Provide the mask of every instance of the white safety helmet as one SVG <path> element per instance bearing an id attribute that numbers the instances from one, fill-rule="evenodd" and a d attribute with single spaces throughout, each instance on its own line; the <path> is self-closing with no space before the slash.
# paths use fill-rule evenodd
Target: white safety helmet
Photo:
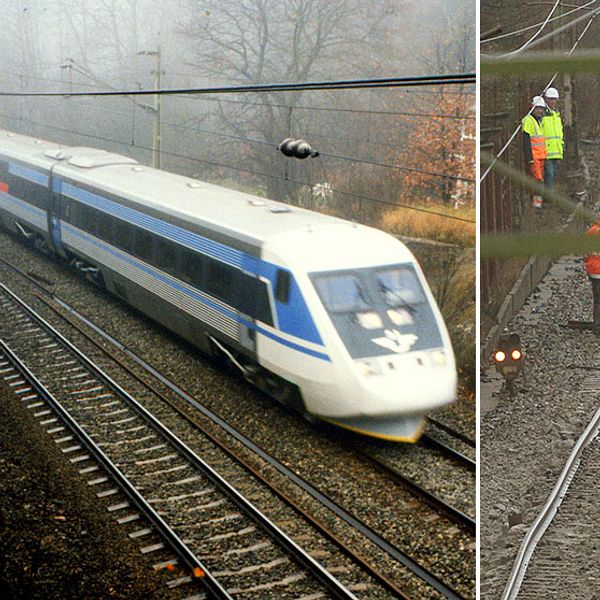
<path id="1" fill-rule="evenodd" d="M 544 96 L 549 99 L 558 99 L 559 97 L 559 93 L 557 89 L 553 87 L 549 87 L 544 93 Z"/>
<path id="2" fill-rule="evenodd" d="M 537 107 L 541 107 L 546 108 L 547 106 L 545 101 L 543 97 L 541 96 L 535 96 L 532 100 L 532 106 L 533 108 Z"/>

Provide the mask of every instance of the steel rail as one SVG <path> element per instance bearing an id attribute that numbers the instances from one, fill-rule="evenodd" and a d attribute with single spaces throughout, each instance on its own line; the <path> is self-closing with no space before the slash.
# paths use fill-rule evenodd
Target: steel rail
<path id="1" fill-rule="evenodd" d="M 357 454 L 370 462 L 381 472 L 387 475 L 388 477 L 406 488 L 413 494 L 437 511 L 442 513 L 458 524 L 464 527 L 474 536 L 476 532 L 476 522 L 474 518 L 453 506 L 438 496 L 424 488 L 411 479 L 401 473 L 397 469 L 365 450 L 357 450 Z"/>
<path id="2" fill-rule="evenodd" d="M 130 376 L 153 392 L 166 403 L 191 425 L 198 429 L 226 454 L 238 462 L 250 473 L 259 480 L 281 499 L 339 548 L 383 586 L 402 600 L 410 600 L 409 596 L 365 558 L 359 554 L 346 543 L 342 541 L 334 531 L 319 521 L 299 506 L 298 502 L 275 486 L 265 475 L 224 443 L 201 423 L 189 415 L 163 393 L 136 373 L 124 361 L 112 354 L 80 326 L 72 312 L 76 312 L 73 308 L 67 316 L 63 314 L 48 300 L 38 295 L 38 298 L 60 317 L 73 326 L 77 331 L 125 370 Z M 106 333 L 105 340 L 112 344 L 112 338 Z M 53 302 L 58 302 L 54 296 Z"/>
<path id="3" fill-rule="evenodd" d="M 475 472 L 476 468 L 476 461 L 465 455 L 449 445 L 434 437 L 426 433 L 424 433 L 419 441 L 428 446 L 441 452 L 446 455 L 451 459 L 456 461 L 467 467 L 470 471 Z"/>
<path id="4" fill-rule="evenodd" d="M 26 273 L 1 257 L 0 262 L 31 282 L 36 287 L 40 289 L 61 307 L 76 319 L 83 323 L 98 335 L 120 350 L 137 364 L 198 411 L 268 463 L 280 473 L 291 479 L 307 493 L 333 511 L 336 515 L 352 525 L 354 518 L 328 498 L 295 473 L 269 455 L 213 412 L 201 404 L 184 390 L 172 382 L 144 360 L 63 300 L 56 296 L 45 286 L 41 284 L 37 275 L 30 272 Z M 400 550 L 394 547 L 374 533 L 367 538 L 409 569 L 429 585 L 442 593 L 448 598 L 461 598 L 460 594 L 442 582 L 434 575 Z M 366 569 L 386 587 L 392 586 L 394 592 L 401 598 L 403 594 L 395 585 L 380 574 L 372 571 L 372 567 L 365 563 Z M 346 550 L 345 544 L 339 540 L 335 534 L 328 530 L 323 532 L 338 546 L 342 544 Z M 93 343 L 104 352 L 108 352 L 73 323 L 70 323 L 75 327 Z M 44 298 L 39 297 L 52 311 L 57 312 L 56 308 Z M 359 561 L 364 560 L 355 551 L 351 551 Z M 135 378 L 140 378 L 125 367 Z M 441 428 L 454 431 L 441 424 Z M 454 432 L 458 438 L 463 434 Z M 321 525 L 316 523 L 317 528 L 322 529 Z M 200 426 L 195 421 L 194 426 Z"/>
<path id="5" fill-rule="evenodd" d="M 427 421 L 439 429 L 460 440 L 474 449 L 477 443 L 466 435 L 454 429 L 432 417 L 427 417 Z"/>
<path id="6" fill-rule="evenodd" d="M 0 283 L 0 290 L 8 296 L 41 326 L 53 335 L 57 341 L 76 356 L 79 360 L 120 397 L 125 400 L 139 415 L 166 439 L 191 463 L 197 468 L 236 505 L 257 523 L 283 548 L 301 564 L 336 598 L 343 600 L 356 600 L 356 597 L 323 567 L 264 515 L 211 467 L 174 434 L 99 367 L 95 364 L 58 331 L 4 285 Z"/>
<path id="7" fill-rule="evenodd" d="M 206 407 L 135 353 L 65 302 L 54 295 L 53 299 L 64 309 L 125 354 L 132 360 L 157 379 L 164 385 L 220 427 L 236 440 L 265 461 L 272 467 L 330 510 L 337 516 L 356 529 L 370 541 L 439 592 L 451 599 L 461 599 L 461 595 L 416 561 L 372 530 L 360 520 L 352 515 L 307 481 L 275 458 L 271 456 L 215 413 Z"/>
<path id="8" fill-rule="evenodd" d="M 555 516 L 567 492 L 579 466 L 581 454 L 586 446 L 597 437 L 600 432 L 600 407 L 594 415 L 585 430 L 576 443 L 566 462 L 560 475 L 542 510 L 527 532 L 521 545 L 501 598 L 505 600 L 515 600 L 520 590 L 526 571 L 537 545 Z"/>
<path id="9" fill-rule="evenodd" d="M 38 396 L 47 402 L 66 424 L 95 459 L 110 474 L 122 491 L 168 543 L 190 570 L 193 578 L 197 580 L 218 599 L 233 600 L 232 596 L 224 589 L 206 566 L 187 546 L 137 490 L 134 486 L 77 422 L 54 396 L 36 377 L 4 341 L 0 338 L 0 351 L 34 389 Z"/>

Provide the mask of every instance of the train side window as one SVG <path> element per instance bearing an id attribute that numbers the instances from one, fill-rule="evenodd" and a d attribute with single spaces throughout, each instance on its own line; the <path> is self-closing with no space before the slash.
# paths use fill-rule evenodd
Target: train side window
<path id="1" fill-rule="evenodd" d="M 82 206 L 83 211 L 82 222 L 82 229 L 94 235 L 96 234 L 96 210 L 89 206 L 86 205 Z"/>
<path id="2" fill-rule="evenodd" d="M 289 272 L 281 269 L 277 270 L 275 293 L 276 300 L 282 303 L 287 304 L 289 301 L 291 278 Z"/>
<path id="3" fill-rule="evenodd" d="M 60 215 L 61 219 L 67 222 L 71 222 L 72 210 L 72 201 L 64 197 L 62 197 L 60 201 Z"/>
<path id="4" fill-rule="evenodd" d="M 48 208 L 48 203 L 49 193 L 47 188 L 41 185 L 35 184 L 34 183 L 32 191 L 35 205 L 45 210 L 49 209 Z"/>
<path id="5" fill-rule="evenodd" d="M 109 215 L 105 213 L 98 211 L 98 217 L 96 225 L 96 229 L 98 237 L 103 240 L 112 244 L 113 240 L 113 218 Z"/>
<path id="6" fill-rule="evenodd" d="M 184 249 L 180 252 L 180 259 L 179 278 L 199 289 L 202 289 L 202 278 L 203 258 L 200 254 Z"/>
<path id="7" fill-rule="evenodd" d="M 133 227 L 129 224 L 119 219 L 115 219 L 115 245 L 122 250 L 128 253 L 131 253 L 133 247 L 134 231 Z"/>
<path id="8" fill-rule="evenodd" d="M 76 227 L 81 228 L 81 220 L 82 210 L 81 204 L 77 202 L 73 202 L 71 209 L 71 224 Z"/>
<path id="9" fill-rule="evenodd" d="M 156 241 L 155 260 L 157 266 L 162 270 L 168 273 L 174 273 L 175 269 L 175 262 L 176 254 L 174 245 L 171 241 L 158 237 Z"/>
<path id="10" fill-rule="evenodd" d="M 231 303 L 233 296 L 233 275 L 234 269 L 209 258 L 206 279 L 206 288 L 208 292 L 229 303 Z"/>
<path id="11" fill-rule="evenodd" d="M 134 254 L 147 262 L 152 262 L 153 240 L 153 235 L 149 232 L 138 228 L 135 233 Z"/>

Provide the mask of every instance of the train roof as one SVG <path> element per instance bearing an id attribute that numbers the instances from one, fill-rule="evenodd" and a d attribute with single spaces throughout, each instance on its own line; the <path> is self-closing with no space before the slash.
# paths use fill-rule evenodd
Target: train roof
<path id="1" fill-rule="evenodd" d="M 156 211 L 199 226 L 229 233 L 234 232 L 247 243 L 259 245 L 271 237 L 291 230 L 331 225 L 356 227 L 356 225 L 342 219 L 291 206 L 278 202 L 142 165 L 133 159 L 125 156 L 87 147 L 70 147 L 0 130 L 0 152 L 17 159 L 49 169 L 55 164 L 54 173 L 64 178 L 71 179 L 127 200 L 143 210 Z"/>

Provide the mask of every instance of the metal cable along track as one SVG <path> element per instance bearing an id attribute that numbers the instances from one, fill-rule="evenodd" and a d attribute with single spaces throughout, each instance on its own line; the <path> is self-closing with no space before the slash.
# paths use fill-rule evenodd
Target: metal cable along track
<path id="1" fill-rule="evenodd" d="M 579 466 L 581 454 L 586 446 L 597 437 L 600 432 L 600 407 L 575 445 L 559 477 L 542 510 L 528 531 L 521 545 L 502 596 L 502 600 L 515 600 L 519 593 L 526 571 L 537 545 L 555 516 L 567 492 Z"/>
<path id="2" fill-rule="evenodd" d="M 239 508 L 257 523 L 282 547 L 310 572 L 335 598 L 347 600 L 351 599 L 356 600 L 355 596 L 265 516 L 186 445 L 97 366 L 91 361 L 31 308 L 1 283 L 0 290 L 41 327 L 47 331 L 66 349 L 76 355 L 77 359 L 116 394 L 125 401 L 148 423 L 195 467 L 199 470 Z M 214 584 L 208 583 L 215 588 L 210 588 L 217 598 L 232 598 L 215 579 Z M 68 414 L 57 401 L 60 414 Z M 167 539 L 176 538 L 176 534 L 172 532 L 167 534 Z M 209 572 L 195 559 L 203 573 Z M 36 380 L 38 386 L 45 391 L 44 387 Z"/>

